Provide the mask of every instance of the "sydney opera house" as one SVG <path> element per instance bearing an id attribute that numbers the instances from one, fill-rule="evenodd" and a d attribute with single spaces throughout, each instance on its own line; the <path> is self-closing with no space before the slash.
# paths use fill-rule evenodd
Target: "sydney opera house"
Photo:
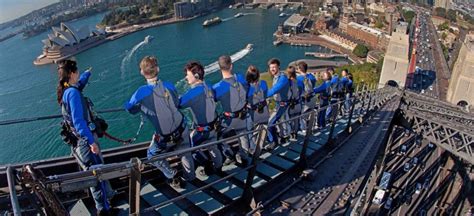
<path id="1" fill-rule="evenodd" d="M 49 34 L 47 39 L 42 40 L 44 45 L 43 49 L 43 53 L 39 56 L 36 59 L 33 63 L 36 65 L 42 65 L 46 64 L 55 63 L 56 61 L 70 57 L 83 51 L 98 45 L 106 41 L 106 32 L 102 29 L 89 31 L 88 27 L 84 26 L 77 30 L 69 26 L 64 23 L 61 23 L 59 28 L 57 27 L 52 27 L 53 32 Z"/>

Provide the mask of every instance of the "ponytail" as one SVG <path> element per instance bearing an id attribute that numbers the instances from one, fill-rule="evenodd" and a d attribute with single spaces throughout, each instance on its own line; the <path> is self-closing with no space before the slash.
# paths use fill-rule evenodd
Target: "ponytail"
<path id="1" fill-rule="evenodd" d="M 62 99 L 64 92 L 64 91 L 68 86 L 69 88 L 69 81 L 71 73 L 73 73 L 77 72 L 77 69 L 76 62 L 72 60 L 63 60 L 59 62 L 58 63 L 58 79 L 59 81 L 56 90 L 57 96 L 57 100 L 58 104 L 62 104 Z"/>

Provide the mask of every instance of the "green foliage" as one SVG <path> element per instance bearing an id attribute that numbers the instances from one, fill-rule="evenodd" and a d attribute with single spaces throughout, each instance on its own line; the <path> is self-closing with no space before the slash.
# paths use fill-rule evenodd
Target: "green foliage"
<path id="1" fill-rule="evenodd" d="M 140 14 L 139 8 L 144 6 L 144 4 L 139 4 L 129 7 L 126 9 L 120 8 L 114 9 L 104 17 L 101 23 L 103 25 L 116 25 L 121 23 L 136 24 L 145 22 L 149 21 L 149 18 L 156 16 L 160 16 L 165 14 L 172 10 L 173 5 L 171 1 L 161 2 L 155 2 L 150 5 L 151 9 L 151 14 Z"/>
<path id="2" fill-rule="evenodd" d="M 446 18 L 446 10 L 445 8 L 437 7 L 436 9 L 435 7 L 435 12 L 433 13 L 437 16 L 441 16 L 440 17 Z"/>
<path id="3" fill-rule="evenodd" d="M 443 22 L 445 23 L 440 24 L 438 27 L 439 30 L 442 31 L 449 29 L 449 23 L 447 22 Z"/>
<path id="4" fill-rule="evenodd" d="M 412 20 L 415 16 L 416 15 L 415 12 L 411 11 L 405 11 L 404 9 L 403 14 L 403 16 L 406 22 L 411 23 Z"/>
<path id="5" fill-rule="evenodd" d="M 453 22 L 456 22 L 456 19 L 457 15 L 455 10 L 449 9 L 446 14 L 446 18 Z"/>
<path id="6" fill-rule="evenodd" d="M 447 38 L 447 33 L 445 32 L 444 31 L 441 35 L 441 39 L 444 40 Z"/>
<path id="7" fill-rule="evenodd" d="M 377 64 L 373 63 L 356 64 L 352 65 L 347 65 L 336 69 L 336 73 L 339 74 L 343 69 L 347 69 L 353 76 L 354 82 L 357 85 L 362 84 L 373 85 L 378 84 L 378 83 L 380 76 L 381 70 L 381 66 L 383 63 L 383 59 L 381 59 Z"/>
<path id="8" fill-rule="evenodd" d="M 361 44 L 358 44 L 353 51 L 353 55 L 354 54 L 359 57 L 364 58 L 366 57 L 369 50 L 367 47 Z"/>

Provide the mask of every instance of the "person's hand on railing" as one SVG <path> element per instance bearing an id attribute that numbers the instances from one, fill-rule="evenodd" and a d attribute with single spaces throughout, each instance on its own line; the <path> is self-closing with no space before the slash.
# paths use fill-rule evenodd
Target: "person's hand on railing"
<path id="1" fill-rule="evenodd" d="M 100 150 L 97 144 L 95 143 L 94 143 L 90 145 L 91 152 L 97 155 L 100 153 Z"/>

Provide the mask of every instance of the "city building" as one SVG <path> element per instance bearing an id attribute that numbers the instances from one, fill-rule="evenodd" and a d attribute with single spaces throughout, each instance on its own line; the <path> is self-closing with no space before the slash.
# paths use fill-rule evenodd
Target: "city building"
<path id="1" fill-rule="evenodd" d="M 382 38 L 383 34 L 382 32 L 376 29 L 365 26 L 362 25 L 354 22 L 350 22 L 347 26 L 347 30 L 346 33 L 351 36 L 358 39 L 363 41 L 369 46 L 373 48 L 378 48 L 379 38 Z"/>
<path id="2" fill-rule="evenodd" d="M 351 20 L 349 15 L 350 14 L 344 13 L 340 19 L 339 26 L 339 27 L 343 32 L 347 32 L 347 28 L 348 24 Z"/>
<path id="3" fill-rule="evenodd" d="M 396 83 L 399 87 L 404 88 L 406 81 L 408 71 L 409 63 L 409 36 L 407 33 L 407 25 L 399 25 L 392 34 L 384 59 L 380 78 L 378 87 L 382 88 L 388 83 Z"/>
<path id="4" fill-rule="evenodd" d="M 174 5 L 175 17 L 178 18 L 188 18 L 194 16 L 195 12 L 194 11 L 194 5 L 190 2 L 175 2 Z"/>
<path id="5" fill-rule="evenodd" d="M 464 105 L 468 105 L 472 107 L 474 103 L 474 32 L 469 33 L 471 34 L 466 35 L 465 41 L 462 43 L 460 51 L 457 59 L 454 65 L 451 77 L 447 94 L 447 100 L 453 104 Z"/>
<path id="6" fill-rule="evenodd" d="M 451 4 L 452 4 L 451 0 L 435 0 L 434 3 L 434 7 L 439 7 L 447 9 L 445 10 L 451 9 Z"/>
<path id="7" fill-rule="evenodd" d="M 285 33 L 300 33 L 304 32 L 305 29 L 305 25 L 307 21 L 307 18 L 298 14 L 293 14 L 284 22 L 283 27 L 284 34 Z"/>
<path id="8" fill-rule="evenodd" d="M 68 26 L 64 23 L 61 23 L 59 28 L 57 27 L 52 27 L 53 33 L 47 35 L 49 37 L 41 41 L 44 45 L 42 54 L 38 56 L 34 63 L 36 65 L 50 64 L 59 59 L 73 55 L 104 42 L 106 33 L 105 31 L 101 29 L 89 31 L 88 27 L 84 26 L 77 30 Z"/>
<path id="9" fill-rule="evenodd" d="M 336 21 L 330 17 L 326 16 L 319 16 L 317 20 L 314 25 L 315 29 L 319 30 L 320 31 L 324 30 L 331 29 L 335 28 L 336 25 Z"/>

